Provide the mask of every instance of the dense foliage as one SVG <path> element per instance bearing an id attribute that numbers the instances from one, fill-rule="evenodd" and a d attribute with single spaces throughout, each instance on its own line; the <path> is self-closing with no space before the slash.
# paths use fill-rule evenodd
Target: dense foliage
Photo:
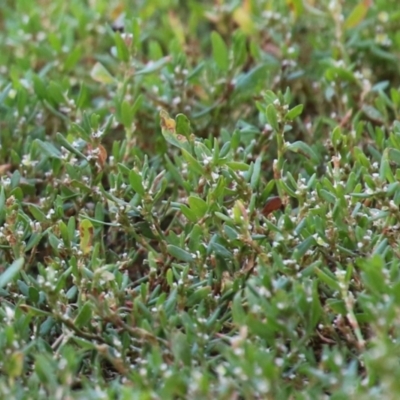
<path id="1" fill-rule="evenodd" d="M 400 390 L 400 221 L 400 13 L 397 0 L 258 0 L 202 1 L 186 0 L 117 1 L 2 0 L 0 10 L 0 397 L 14 399 L 309 399 L 329 397 L 333 399 L 392 399 Z"/>

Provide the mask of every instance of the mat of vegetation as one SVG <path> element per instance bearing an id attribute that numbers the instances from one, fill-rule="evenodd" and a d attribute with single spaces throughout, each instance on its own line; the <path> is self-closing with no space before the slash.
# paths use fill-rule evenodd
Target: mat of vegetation
<path id="1" fill-rule="evenodd" d="M 306 0 L 180 1 L 176 0 L 124 1 L 2 0 L 0 12 L 0 397 L 11 399 L 361 399 L 395 399 L 400 390 L 400 69 L 400 12 L 396 0 Z"/>

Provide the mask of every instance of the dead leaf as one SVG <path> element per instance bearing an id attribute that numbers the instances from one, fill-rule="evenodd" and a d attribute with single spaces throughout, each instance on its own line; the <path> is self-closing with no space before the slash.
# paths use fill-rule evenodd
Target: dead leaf
<path id="1" fill-rule="evenodd" d="M 280 209 L 283 205 L 283 203 L 280 197 L 278 196 L 268 199 L 262 211 L 262 214 L 265 216 L 269 215 L 272 212 Z"/>

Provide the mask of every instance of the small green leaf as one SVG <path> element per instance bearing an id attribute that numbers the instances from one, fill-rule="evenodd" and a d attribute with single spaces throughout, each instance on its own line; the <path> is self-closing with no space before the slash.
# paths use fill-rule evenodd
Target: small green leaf
<path id="1" fill-rule="evenodd" d="M 135 192 L 142 196 L 145 194 L 145 190 L 142 183 L 142 178 L 140 174 L 133 170 L 131 170 L 129 174 L 129 181 L 132 188 Z"/>
<path id="2" fill-rule="evenodd" d="M 90 321 L 92 316 L 92 310 L 90 302 L 86 302 L 82 307 L 77 316 L 74 322 L 74 325 L 78 328 L 80 328 L 84 326 L 89 326 Z"/>
<path id="3" fill-rule="evenodd" d="M 190 208 L 185 205 L 182 204 L 180 207 L 181 211 L 186 218 L 190 221 L 194 223 L 198 221 L 198 217 L 196 213 Z"/>
<path id="4" fill-rule="evenodd" d="M 70 51 L 65 60 L 64 65 L 64 69 L 68 71 L 69 71 L 73 70 L 76 65 L 81 57 L 82 55 L 82 48 L 77 46 L 78 47 L 76 47 Z"/>
<path id="5" fill-rule="evenodd" d="M 318 192 L 320 197 L 327 202 L 333 204 L 335 204 L 336 200 L 336 197 L 330 192 L 324 189 L 320 189 Z"/>
<path id="6" fill-rule="evenodd" d="M 151 61 L 143 68 L 142 69 L 135 72 L 135 76 L 149 74 L 155 72 L 160 69 L 171 61 L 171 58 L 169 56 L 161 58 L 157 61 Z"/>
<path id="7" fill-rule="evenodd" d="M 393 162 L 394 162 L 399 165 L 400 165 L 400 151 L 394 148 L 390 148 L 388 151 L 388 159 Z"/>
<path id="8" fill-rule="evenodd" d="M 67 248 L 70 248 L 71 244 L 71 240 L 70 240 L 68 228 L 66 224 L 62 221 L 59 221 L 59 229 L 64 243 Z"/>
<path id="9" fill-rule="evenodd" d="M 48 84 L 47 91 L 47 95 L 48 99 L 50 99 L 56 104 L 60 104 L 64 102 L 65 100 L 63 93 L 63 90 L 59 83 L 52 81 Z"/>
<path id="10" fill-rule="evenodd" d="M 120 115 L 121 113 L 121 118 L 120 118 L 122 123 L 126 128 L 130 128 L 132 124 L 133 120 L 133 116 L 134 116 L 131 111 L 131 107 L 128 101 L 126 100 L 124 100 L 121 104 L 121 108 Z"/>
<path id="11" fill-rule="evenodd" d="M 224 41 L 217 31 L 213 31 L 211 35 L 212 48 L 213 52 L 213 58 L 216 63 L 218 67 L 221 71 L 226 72 L 229 70 L 229 53 L 226 45 Z"/>
<path id="12" fill-rule="evenodd" d="M 218 243 L 214 242 L 210 242 L 209 245 L 209 249 L 215 252 L 215 254 L 223 258 L 232 259 L 233 257 L 232 253 L 222 245 Z"/>
<path id="13" fill-rule="evenodd" d="M 256 160 L 251 178 L 250 184 L 252 189 L 255 190 L 257 189 L 259 183 L 261 170 L 261 157 L 258 157 Z"/>
<path id="14" fill-rule="evenodd" d="M 340 287 L 338 282 L 324 271 L 323 270 L 316 267 L 315 266 L 314 270 L 321 281 L 325 283 L 329 287 L 333 290 L 340 290 Z"/>
<path id="15" fill-rule="evenodd" d="M 192 156 L 189 152 L 182 148 L 182 150 L 181 148 L 182 154 L 191 170 L 197 173 L 198 174 L 202 175 L 204 174 L 204 170 L 200 163 Z"/>
<path id="16" fill-rule="evenodd" d="M 35 74 L 34 76 L 33 74 L 33 87 L 35 92 L 37 96 L 40 100 L 45 100 L 47 97 L 47 93 L 45 84 L 39 76 Z"/>
<path id="17" fill-rule="evenodd" d="M 48 220 L 46 216 L 40 208 L 34 204 L 28 204 L 28 208 L 34 218 L 39 222 L 47 222 Z"/>
<path id="18" fill-rule="evenodd" d="M 37 246 L 44 235 L 44 232 L 40 233 L 33 233 L 30 237 L 28 242 L 25 248 L 24 249 L 25 252 L 29 252 L 33 247 Z"/>
<path id="19" fill-rule="evenodd" d="M 234 171 L 248 171 L 249 169 L 249 165 L 243 162 L 230 161 L 225 164 Z"/>
<path id="20" fill-rule="evenodd" d="M 65 139 L 64 135 L 59 132 L 56 133 L 56 138 L 59 143 L 72 153 L 86 160 L 87 160 L 87 157 L 76 148 L 70 144 L 66 138 Z"/>
<path id="21" fill-rule="evenodd" d="M 240 292 L 237 292 L 233 300 L 232 307 L 232 316 L 235 323 L 239 326 L 243 325 L 245 321 L 246 317 L 248 313 L 245 310 L 242 304 L 243 300 Z"/>
<path id="22" fill-rule="evenodd" d="M 40 149 L 42 153 L 48 157 L 51 157 L 60 159 L 61 157 L 61 152 L 52 144 L 48 142 L 45 142 L 39 139 L 35 139 L 33 143 L 34 147 Z"/>
<path id="23" fill-rule="evenodd" d="M 168 252 L 169 254 L 181 261 L 188 262 L 194 261 L 193 260 L 193 258 L 191 254 L 185 250 L 177 246 L 173 245 L 169 245 L 167 246 Z"/>
<path id="24" fill-rule="evenodd" d="M 388 157 L 389 157 L 389 148 L 385 149 L 382 155 L 381 163 L 380 168 L 380 178 L 383 180 L 387 179 L 386 180 L 390 183 L 392 183 L 396 181 L 396 180 L 391 169 L 391 168 Z M 392 151 L 392 155 L 395 154 Z"/>
<path id="25" fill-rule="evenodd" d="M 302 112 L 304 107 L 303 104 L 299 104 L 290 110 L 288 112 L 286 115 L 286 119 L 290 120 L 291 121 L 293 120 L 300 115 L 301 115 Z"/>
<path id="26" fill-rule="evenodd" d="M 141 107 L 143 100 L 143 95 L 141 94 L 139 94 L 136 99 L 134 103 L 131 108 L 131 109 L 132 119 L 136 113 Z"/>
<path id="27" fill-rule="evenodd" d="M 297 260 L 298 261 L 302 260 L 301 259 L 310 248 L 316 244 L 316 241 L 313 236 L 308 236 L 305 240 L 295 247 L 293 255 L 293 258 Z"/>
<path id="28" fill-rule="evenodd" d="M 303 155 L 315 162 L 319 162 L 319 158 L 309 145 L 301 141 L 297 141 L 288 145 L 287 148 L 289 150 Z"/>
<path id="29" fill-rule="evenodd" d="M 269 104 L 266 109 L 266 116 L 269 124 L 276 132 L 279 131 L 279 125 L 278 120 L 277 111 L 274 105 L 273 104 Z"/>
<path id="30" fill-rule="evenodd" d="M 117 55 L 120 60 L 126 63 L 129 59 L 129 51 L 125 42 L 122 38 L 120 33 L 116 32 L 118 33 L 115 33 L 114 38 L 117 50 Z"/>
<path id="31" fill-rule="evenodd" d="M 5 270 L 0 276 L 0 288 L 1 288 L 5 287 L 8 283 L 12 281 L 13 279 L 18 273 L 22 268 L 24 265 L 25 260 L 22 257 L 17 259 L 8 267 Z"/>
<path id="32" fill-rule="evenodd" d="M 247 94 L 252 93 L 258 90 L 258 88 L 264 86 L 266 81 L 268 73 L 268 69 L 266 65 L 259 65 L 254 68 L 248 72 L 239 76 L 236 82 L 234 92 L 235 96 L 237 94 L 243 95 Z"/>
<path id="33" fill-rule="evenodd" d="M 39 292 L 36 288 L 31 286 L 28 290 L 28 297 L 31 302 L 36 303 L 39 301 L 40 297 Z"/>
<path id="34" fill-rule="evenodd" d="M 203 218 L 206 213 L 208 209 L 208 206 L 206 202 L 202 199 L 198 197 L 194 196 L 190 196 L 188 199 L 188 202 L 191 210 L 196 214 L 197 218 Z"/>
<path id="35" fill-rule="evenodd" d="M 176 133 L 184 136 L 188 139 L 192 132 L 190 122 L 188 118 L 183 114 L 178 114 L 176 117 Z"/>

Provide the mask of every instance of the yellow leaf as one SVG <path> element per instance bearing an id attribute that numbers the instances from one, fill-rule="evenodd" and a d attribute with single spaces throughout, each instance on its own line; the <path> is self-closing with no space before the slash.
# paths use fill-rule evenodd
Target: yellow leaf
<path id="1" fill-rule="evenodd" d="M 293 14 L 296 19 L 303 13 L 304 9 L 303 0 L 286 0 L 289 7 Z"/>
<path id="2" fill-rule="evenodd" d="M 80 248 L 84 255 L 86 255 L 92 250 L 92 246 L 94 231 L 93 225 L 92 225 L 91 221 L 85 219 L 83 220 L 82 220 L 79 226 L 80 240 Z"/>
<path id="3" fill-rule="evenodd" d="M 176 123 L 174 119 L 170 118 L 168 113 L 164 110 L 161 110 L 160 112 L 161 124 L 162 129 L 175 133 Z"/>
<path id="4" fill-rule="evenodd" d="M 368 10 L 372 4 L 372 0 L 363 0 L 358 4 L 356 5 L 348 16 L 344 24 L 344 28 L 347 29 L 353 28 L 362 22 L 365 18 L 368 11 Z"/>
<path id="5" fill-rule="evenodd" d="M 242 31 L 246 34 L 250 34 L 254 32 L 254 23 L 249 10 L 245 5 L 241 5 L 243 6 L 237 8 L 233 13 L 233 18 L 235 22 L 239 25 Z"/>
<path id="6" fill-rule="evenodd" d="M 185 43 L 185 32 L 184 27 L 182 23 L 178 17 L 174 12 L 170 11 L 168 15 L 171 27 L 180 45 L 183 46 Z"/>

